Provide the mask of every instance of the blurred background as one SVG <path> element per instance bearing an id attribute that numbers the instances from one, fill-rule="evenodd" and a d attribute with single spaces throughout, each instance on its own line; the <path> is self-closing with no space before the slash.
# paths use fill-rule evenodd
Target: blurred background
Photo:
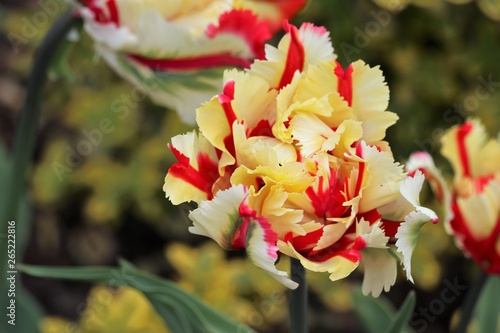
<path id="1" fill-rule="evenodd" d="M 59 64 L 46 88 L 29 190 L 32 207 L 33 226 L 21 261 L 41 265 L 116 265 L 118 258 L 125 258 L 140 268 L 174 281 L 221 311 L 261 332 L 287 332 L 287 291 L 261 270 L 246 262 L 241 253 L 225 253 L 213 241 L 189 234 L 188 206 L 174 207 L 163 197 L 163 178 L 174 159 L 167 147 L 171 137 L 191 130 L 179 122 L 175 113 L 153 105 L 147 98 L 112 72 L 95 54 L 92 41 L 83 32 L 78 43 L 70 47 L 68 61 Z M 443 171 L 449 168 L 439 156 L 439 137 L 443 131 L 469 116 L 481 118 L 492 135 L 496 136 L 500 128 L 500 1 L 490 0 L 311 0 L 309 5 L 292 21 L 297 24 L 306 21 L 325 26 L 330 32 L 339 61 L 344 65 L 358 59 L 382 68 L 391 91 L 390 110 L 399 114 L 400 121 L 388 131 L 388 138 L 397 161 L 404 162 L 412 151 L 426 150 L 433 154 Z M 117 290 L 80 283 L 23 276 L 22 282 L 45 312 L 42 333 L 83 332 L 169 332 L 140 293 L 127 289 Z M 0 150 L 11 150 L 16 121 L 20 110 L 35 49 L 54 20 L 66 7 L 63 0 L 0 0 Z M 474 273 L 474 266 L 464 258 L 439 224 L 425 226 L 413 259 L 415 285 L 409 284 L 400 270 L 397 285 L 382 296 L 397 308 L 411 289 L 417 292 L 417 306 L 411 323 L 417 332 L 447 332 L 464 295 L 457 293 L 456 298 L 438 309 L 436 303 L 450 283 L 468 284 Z M 353 295 L 362 281 L 362 270 L 358 270 L 347 279 L 333 283 L 328 280 L 328 274 L 309 274 L 311 332 L 365 332 L 356 314 Z M 422 201 L 437 209 L 427 187 Z M 287 270 L 288 260 L 281 260 L 280 267 Z M 110 120 L 103 130 L 103 119 Z"/>

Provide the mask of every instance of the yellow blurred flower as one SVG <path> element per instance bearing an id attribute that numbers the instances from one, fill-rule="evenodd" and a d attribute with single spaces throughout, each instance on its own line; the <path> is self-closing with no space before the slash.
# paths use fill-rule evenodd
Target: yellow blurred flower
<path id="1" fill-rule="evenodd" d="M 256 327 L 265 327 L 283 320 L 286 314 L 286 309 L 282 306 L 286 301 L 286 292 L 283 286 L 274 284 L 271 277 L 247 262 L 240 259 L 226 260 L 224 251 L 214 243 L 205 243 L 197 249 L 180 243 L 176 243 L 167 247 L 165 254 L 169 261 L 180 275 L 176 282 L 184 289 L 194 294 L 207 303 L 238 321 Z"/>
<path id="2" fill-rule="evenodd" d="M 73 323 L 57 317 L 49 317 L 44 319 L 41 324 L 41 333 L 107 333 L 111 332 L 132 333 L 168 333 L 169 331 L 162 319 L 157 315 L 154 309 L 142 293 L 130 288 L 123 288 L 115 289 L 108 286 L 96 286 L 91 291 L 85 304 L 85 308 L 80 318 L 78 323 Z"/>

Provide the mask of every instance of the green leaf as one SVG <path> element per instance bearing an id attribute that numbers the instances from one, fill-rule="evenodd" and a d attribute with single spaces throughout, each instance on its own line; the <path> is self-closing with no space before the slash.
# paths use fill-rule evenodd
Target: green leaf
<path id="1" fill-rule="evenodd" d="M 384 333 L 387 327 L 387 323 L 391 321 L 391 316 L 395 311 L 392 305 L 385 299 L 381 297 L 375 298 L 363 295 L 360 288 L 354 290 L 353 294 L 355 311 L 360 319 L 365 330 L 371 333 Z"/>
<path id="2" fill-rule="evenodd" d="M 1 332 L 17 333 L 34 332 L 32 333 L 39 332 L 39 323 L 44 316 L 44 312 L 38 303 L 26 289 L 20 285 L 20 280 L 18 275 L 16 290 L 16 326 L 6 325 L 9 327 L 7 328 L 0 326 L 2 328 Z"/>
<path id="3" fill-rule="evenodd" d="M 410 293 L 398 313 L 393 306 L 388 300 L 381 296 L 377 298 L 363 295 L 360 288 L 354 290 L 353 294 L 354 302 L 354 308 L 356 313 L 361 320 L 362 324 L 366 331 L 372 333 L 400 332 L 412 333 L 414 331 L 407 323 L 415 305 L 415 297 L 414 293 Z M 407 318 L 403 317 L 399 319 L 400 316 L 407 314 L 408 309 L 404 307 L 410 307 L 409 313 Z M 401 326 L 394 326 L 399 324 L 399 320 L 404 320 Z M 395 329 L 397 328 L 400 330 L 394 331 L 389 329 Z M 389 322 L 391 326 L 387 326 Z"/>
<path id="4" fill-rule="evenodd" d="M 500 310 L 500 277 L 494 276 L 490 276 L 482 292 L 476 308 L 475 314 L 477 321 L 477 333 L 483 333 L 500 332 L 500 322 L 499 318 Z"/>
<path id="5" fill-rule="evenodd" d="M 385 332 L 388 333 L 398 333 L 403 332 L 415 308 L 416 300 L 415 292 L 411 291 L 406 298 L 404 302 L 392 321 L 388 328 Z"/>
<path id="6" fill-rule="evenodd" d="M 11 325 L 6 321 L 10 319 L 0 321 L 0 332 L 18 333 L 29 332 L 38 332 L 38 324 L 44 314 L 43 310 L 36 300 L 32 296 L 21 284 L 20 276 L 16 275 L 16 282 L 15 298 L 9 298 L 4 296 L 5 301 L 10 302 L 10 299 L 15 299 L 15 326 Z M 31 206 L 25 194 L 19 204 L 15 232 L 16 260 L 21 257 L 28 242 L 31 229 L 32 221 Z M 4 146 L 0 143 L 0 184 L 5 184 L 5 180 L 8 175 L 12 161 Z M 3 202 L 8 194 L 4 191 L 0 191 L 0 202 Z"/>
<path id="7" fill-rule="evenodd" d="M 95 283 L 102 283 L 117 286 L 128 286 L 140 291 L 146 296 L 157 312 L 164 320 L 174 333 L 230 332 L 245 333 L 255 332 L 247 327 L 234 321 L 225 315 L 213 309 L 195 297 L 182 290 L 174 283 L 149 274 L 138 271 L 133 265 L 125 261 L 121 261 L 119 267 L 49 267 L 25 265 L 20 265 L 19 270 L 23 272 L 34 276 L 85 281 Z"/>

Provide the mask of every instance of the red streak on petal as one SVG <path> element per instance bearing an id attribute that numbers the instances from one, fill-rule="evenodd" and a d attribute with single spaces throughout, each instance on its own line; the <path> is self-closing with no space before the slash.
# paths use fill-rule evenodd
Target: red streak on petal
<path id="1" fill-rule="evenodd" d="M 459 153 L 460 160 L 463 168 L 464 176 L 471 176 L 470 163 L 468 156 L 467 148 L 465 142 L 466 137 L 470 133 L 473 128 L 473 123 L 467 122 L 458 128 L 457 135 L 457 142 Z"/>
<path id="2" fill-rule="evenodd" d="M 322 262 L 326 261 L 335 256 L 340 256 L 345 258 L 355 263 L 361 261 L 361 255 L 359 250 L 363 248 L 366 244 L 363 239 L 354 238 L 353 236 L 356 230 L 355 224 L 352 224 L 348 229 L 344 235 L 337 242 L 326 248 L 316 251 L 312 251 L 300 253 L 310 260 L 316 262 Z"/>
<path id="3" fill-rule="evenodd" d="M 364 178 L 365 168 L 365 162 L 359 162 L 358 176 L 356 184 L 354 196 L 356 197 L 359 195 Z M 362 149 L 362 145 L 358 145 L 356 148 L 356 155 L 361 158 L 363 154 Z"/>
<path id="4" fill-rule="evenodd" d="M 199 153 L 197 157 L 198 171 L 190 164 L 190 159 L 183 154 L 170 144 L 169 147 L 179 161 L 171 166 L 168 172 L 176 178 L 181 179 L 199 189 L 207 194 L 207 199 L 210 200 L 213 198 L 212 187 L 219 176 L 218 171 L 218 165 L 213 161 L 210 158 L 207 154 Z"/>
<path id="5" fill-rule="evenodd" d="M 288 23 L 288 21 L 284 21 L 284 28 L 287 33 L 289 33 L 291 38 L 286 61 L 285 67 L 279 85 L 276 89 L 280 89 L 287 85 L 292 81 L 294 74 L 297 70 L 302 71 L 304 66 L 305 58 L 305 54 L 304 47 L 298 36 L 298 28 Z"/>
<path id="6" fill-rule="evenodd" d="M 254 218 L 254 222 L 259 224 L 264 232 L 264 241 L 267 245 L 267 255 L 271 258 L 275 260 L 279 257 L 277 253 L 278 249 L 276 245 L 277 241 L 278 241 L 278 237 L 277 233 L 273 231 L 270 223 L 267 218 L 263 217 L 259 217 L 255 219 Z"/>
<path id="7" fill-rule="evenodd" d="M 475 193 L 481 193 L 485 190 L 484 189 L 490 182 L 492 180 L 495 178 L 495 175 L 491 174 L 491 175 L 482 176 L 475 179 L 474 178 Z"/>
<path id="8" fill-rule="evenodd" d="M 305 0 L 257 0 L 260 2 L 266 2 L 271 4 L 274 6 L 278 7 L 281 12 L 281 16 L 274 18 L 268 19 L 267 23 L 271 30 L 271 31 L 275 31 L 280 29 L 283 19 L 290 18 L 295 15 L 298 11 L 302 9 L 307 1 Z"/>
<path id="9" fill-rule="evenodd" d="M 381 218 L 381 216 L 378 212 L 377 209 L 373 209 L 369 211 L 361 214 L 357 214 L 358 218 L 364 218 L 364 220 L 368 221 L 370 224 L 371 225 L 377 221 Z"/>
<path id="10" fill-rule="evenodd" d="M 344 71 L 341 65 L 337 62 L 335 67 L 334 72 L 338 79 L 338 91 L 341 96 L 345 99 L 349 106 L 352 106 L 353 90 L 352 81 L 353 65 L 349 65 L 346 71 Z"/>
<path id="11" fill-rule="evenodd" d="M 109 0 L 107 3 L 108 8 L 110 13 L 110 21 L 115 23 L 118 27 L 119 25 L 119 14 L 116 2 L 116 0 Z"/>
<path id="12" fill-rule="evenodd" d="M 232 248 L 236 250 L 246 248 L 246 242 L 249 224 L 249 219 L 244 217 L 242 225 L 238 228 L 238 229 L 235 234 L 233 239 Z"/>
<path id="13" fill-rule="evenodd" d="M 237 120 L 236 116 L 231 103 L 234 98 L 235 80 L 229 80 L 224 86 L 223 93 L 218 96 L 219 101 L 225 113 L 226 119 L 227 119 L 230 132 L 223 140 L 226 148 L 231 155 L 235 158 L 235 146 L 233 136 L 233 125 Z"/>
<path id="14" fill-rule="evenodd" d="M 328 184 L 325 184 L 324 176 L 320 176 L 318 180 L 318 189 L 315 191 L 312 185 L 305 191 L 315 211 L 315 215 L 321 218 L 342 217 L 345 213 L 349 211 L 349 207 L 343 206 L 343 204 L 346 200 L 346 197 L 343 193 L 345 186 L 342 178 L 336 177 L 336 172 L 332 168 L 330 177 L 328 180 Z"/>
<path id="15" fill-rule="evenodd" d="M 323 234 L 323 228 L 322 228 L 315 231 L 306 234 L 306 235 L 302 236 L 298 236 L 293 238 L 292 243 L 293 247 L 299 252 L 304 251 L 308 251 L 315 247 L 317 243 Z"/>
<path id="16" fill-rule="evenodd" d="M 232 245 L 234 249 L 241 249 L 246 247 L 246 245 L 250 223 L 255 223 L 264 231 L 263 240 L 267 246 L 267 255 L 271 258 L 277 260 L 277 250 L 276 243 L 278 240 L 278 235 L 273 231 L 269 222 L 266 218 L 261 216 L 257 217 L 257 214 L 255 210 L 251 209 L 245 201 L 240 204 L 238 212 L 240 217 L 243 218 L 243 223 L 236 232 L 234 236 Z"/>
<path id="17" fill-rule="evenodd" d="M 182 153 L 180 151 L 170 144 L 168 144 L 169 149 L 172 151 L 175 157 L 178 161 L 178 163 L 185 164 L 189 164 L 189 158 Z"/>
<path id="18" fill-rule="evenodd" d="M 205 33 L 208 37 L 213 38 L 220 34 L 225 35 L 223 34 L 235 35 L 244 40 L 252 52 L 254 57 L 261 59 L 265 58 L 264 46 L 265 42 L 272 37 L 270 30 L 264 21 L 259 19 L 251 10 L 233 10 L 223 13 L 219 18 L 218 26 L 212 24 L 207 27 Z"/>
<path id="19" fill-rule="evenodd" d="M 264 119 L 262 119 L 254 128 L 248 131 L 247 136 L 247 137 L 262 136 L 270 137 L 274 137 L 273 133 L 272 132 L 272 127 L 268 120 Z"/>
<path id="20" fill-rule="evenodd" d="M 401 225 L 402 221 L 395 221 L 385 220 L 386 219 L 382 220 L 382 224 L 381 228 L 384 230 L 384 234 L 388 237 L 390 238 L 394 238 L 397 232 L 400 225 Z"/>
<path id="21" fill-rule="evenodd" d="M 482 270 L 489 274 L 500 274 L 500 255 L 496 250 L 496 244 L 500 235 L 500 215 L 497 219 L 496 224 L 489 236 L 481 239 L 475 238 L 467 225 L 476 221 L 466 221 L 458 206 L 456 200 L 453 200 L 452 206 L 454 217 L 450 224 L 453 233 L 459 244 L 463 247 L 462 250 L 472 257 L 472 258 Z"/>
<path id="22" fill-rule="evenodd" d="M 307 257 L 310 260 L 316 262 L 324 262 L 336 256 L 342 257 L 352 262 L 359 262 L 361 259 L 361 255 L 357 249 L 353 247 L 353 239 L 346 239 L 346 241 L 339 241 L 331 246 L 318 252 L 309 254 Z M 346 248 L 350 246 L 352 248 Z"/>
<path id="23" fill-rule="evenodd" d="M 195 70 L 218 67 L 237 67 L 246 68 L 250 67 L 251 61 L 246 59 L 240 58 L 227 53 L 223 54 L 214 54 L 188 58 L 177 58 L 173 59 L 169 58 L 161 59 L 154 59 L 132 54 L 128 55 L 130 58 L 139 63 L 154 70 L 163 71 L 176 71 Z"/>
<path id="24" fill-rule="evenodd" d="M 119 26 L 119 14 L 117 6 L 115 0 L 108 0 L 104 5 L 107 6 L 109 13 L 109 17 L 98 3 L 98 0 L 87 0 L 83 2 L 87 7 L 89 9 L 94 13 L 94 18 L 96 22 L 104 24 L 104 23 L 108 23 L 112 22 Z"/>
<path id="25" fill-rule="evenodd" d="M 363 238 L 362 236 L 357 236 L 356 238 L 352 249 L 355 250 L 360 251 L 367 247 L 368 244 L 366 242 Z"/>

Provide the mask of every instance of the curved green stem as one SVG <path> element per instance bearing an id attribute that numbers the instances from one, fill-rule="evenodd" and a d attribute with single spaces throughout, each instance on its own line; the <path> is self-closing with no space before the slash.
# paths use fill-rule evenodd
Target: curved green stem
<path id="1" fill-rule="evenodd" d="M 487 280 L 488 276 L 483 270 L 480 270 L 473 283 L 471 288 L 468 292 L 465 298 L 461 311 L 460 319 L 455 333 L 463 333 L 467 332 L 467 328 L 474 312 L 475 307 L 480 295 L 484 285 Z"/>
<path id="2" fill-rule="evenodd" d="M 17 222 L 20 199 L 25 190 L 27 172 L 34 151 L 35 141 L 40 115 L 40 105 L 48 71 L 60 44 L 64 39 L 72 27 L 82 20 L 74 14 L 74 9 L 69 9 L 57 19 L 47 34 L 36 52 L 33 65 L 30 73 L 26 95 L 14 141 L 13 159 L 2 190 L 5 191 L 6 200 L 0 203 L 0 281 L 1 287 L 0 308 L 5 309 L 3 305 L 6 299 L 6 291 L 3 286 L 6 286 L 7 258 L 7 221 L 16 221 L 16 228 L 23 228 Z"/>
<path id="3" fill-rule="evenodd" d="M 294 258 L 291 258 L 291 276 L 293 281 L 300 283 L 296 290 L 291 290 L 290 295 L 289 313 L 290 319 L 290 333 L 304 333 L 308 332 L 308 315 L 307 317 L 308 307 L 307 283 L 305 270 L 300 261 Z"/>

